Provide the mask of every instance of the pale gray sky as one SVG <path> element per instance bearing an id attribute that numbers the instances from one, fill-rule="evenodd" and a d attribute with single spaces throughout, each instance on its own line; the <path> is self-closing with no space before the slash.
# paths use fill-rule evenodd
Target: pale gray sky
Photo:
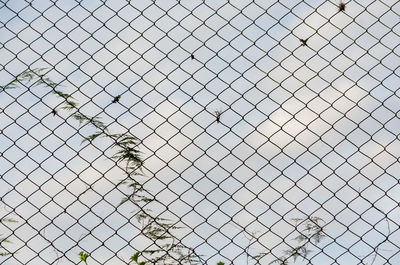
<path id="1" fill-rule="evenodd" d="M 128 131 L 140 139 L 145 163 L 146 186 L 165 206 L 155 206 L 154 210 L 172 218 L 186 228 L 176 233 L 189 246 L 195 247 L 211 265 L 221 260 L 232 264 L 246 264 L 244 252 L 250 235 L 257 232 L 258 240 L 249 250 L 253 255 L 278 245 L 272 252 L 279 257 L 287 247 L 296 235 L 290 218 L 318 216 L 324 219 L 326 237 L 312 254 L 314 264 L 340 264 L 371 263 L 378 252 L 374 264 L 399 263 L 399 228 L 396 222 L 400 216 L 398 191 L 400 145 L 399 96 L 399 21 L 400 5 L 395 1 L 349 1 L 344 12 L 338 13 L 337 1 L 222 1 L 167 0 L 145 1 L 31 1 L 13 0 L 0 2 L 0 85 L 6 84 L 15 75 L 29 68 L 48 68 L 48 76 L 62 85 L 63 91 L 73 94 L 87 115 L 100 115 L 112 131 L 122 133 Z M 60 256 L 60 264 L 77 264 L 80 250 L 90 251 L 105 243 L 90 255 L 89 264 L 124 264 L 115 255 L 126 261 L 142 245 L 133 238 L 141 232 L 125 221 L 133 216 L 128 205 L 113 212 L 123 193 L 113 187 L 123 176 L 109 157 L 108 143 L 97 139 L 93 145 L 81 144 L 82 136 L 92 133 L 91 128 L 81 128 L 64 110 L 54 117 L 50 111 L 61 103 L 47 88 L 21 88 L 0 93 L 0 192 L 5 209 L 1 212 L 14 211 L 19 222 L 8 226 L 14 229 L 9 250 L 19 250 L 14 259 L 5 256 L 3 264 L 52 264 Z M 214 111 L 222 111 L 220 123 L 215 122 Z M 109 104 L 116 95 L 122 95 L 119 104 Z M 264 265 L 274 259 L 270 254 L 260 262 Z M 2 226 L 1 233 L 8 235 L 13 231 Z M 306 47 L 298 39 L 308 39 Z M 94 190 L 85 191 L 90 184 Z"/>

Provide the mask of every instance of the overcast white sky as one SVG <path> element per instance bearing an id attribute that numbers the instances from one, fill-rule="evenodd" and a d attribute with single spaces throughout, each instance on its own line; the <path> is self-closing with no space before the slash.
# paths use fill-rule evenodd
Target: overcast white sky
<path id="1" fill-rule="evenodd" d="M 62 85 L 62 89 L 76 97 L 87 115 L 100 115 L 113 132 L 123 133 L 128 131 L 140 139 L 145 163 L 146 186 L 165 206 L 154 208 L 186 228 L 176 234 L 212 264 L 220 260 L 245 265 L 246 236 L 258 231 L 259 239 L 249 250 L 253 255 L 273 248 L 274 255 L 280 256 L 296 236 L 291 219 L 317 215 L 324 219 L 326 238 L 317 246 L 325 252 L 314 250 L 312 264 L 342 264 L 371 263 L 378 252 L 374 264 L 398 263 L 400 239 L 399 218 L 400 127 L 399 56 L 400 30 L 399 22 L 400 4 L 396 1 L 349 1 L 344 12 L 338 13 L 337 1 L 249 1 L 245 0 L 227 1 L 164 0 L 148 1 L 30 1 L 0 1 L 0 85 L 4 85 L 17 74 L 27 69 L 47 68 L 49 77 Z M 114 212 L 123 194 L 114 187 L 123 174 L 103 152 L 109 143 L 95 140 L 94 145 L 81 144 L 82 136 L 91 133 L 89 128 L 80 128 L 64 110 L 54 117 L 50 111 L 61 103 L 45 88 L 21 88 L 0 92 L 0 195 L 5 206 L 3 213 L 12 212 L 19 223 L 1 227 L 1 234 L 8 235 L 14 231 L 9 248 L 18 251 L 14 258 L 2 258 L 2 264 L 51 264 L 60 256 L 60 264 L 77 264 L 80 250 L 91 252 L 90 264 L 124 264 L 115 255 L 126 261 L 142 245 L 133 238 L 140 232 L 126 221 L 133 216 L 128 205 L 119 208 L 119 214 Z M 268 254 L 260 263 L 265 265 L 274 258 Z M 119 104 L 110 104 L 116 95 L 122 95 Z M 216 122 L 215 111 L 221 111 L 220 123 Z M 309 39 L 303 47 L 299 39 Z M 91 183 L 93 190 L 85 191 Z M 104 245 L 93 252 L 103 241 Z"/>

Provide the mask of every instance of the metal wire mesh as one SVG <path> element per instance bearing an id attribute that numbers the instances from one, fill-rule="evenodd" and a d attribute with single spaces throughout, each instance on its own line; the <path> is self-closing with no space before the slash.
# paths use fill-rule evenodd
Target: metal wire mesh
<path id="1" fill-rule="evenodd" d="M 112 132 L 133 134 L 140 141 L 139 148 L 143 162 L 143 173 L 134 177 L 157 200 L 147 203 L 157 218 L 165 218 L 180 229 L 173 230 L 174 240 L 185 246 L 189 254 L 195 254 L 196 260 L 169 261 L 163 264 L 270 264 L 400 264 L 399 194 L 400 162 L 399 26 L 400 4 L 396 1 L 349 1 L 345 2 L 310 0 L 251 1 L 237 0 L 77 1 L 0 1 L 0 108 L 0 151 L 1 239 L 1 264 L 78 264 L 80 251 L 90 254 L 86 264 L 135 264 L 129 258 L 139 250 L 143 259 L 149 258 L 142 251 L 159 243 L 145 240 L 133 203 L 120 201 L 131 192 L 122 184 L 124 168 L 113 159 L 112 141 L 104 138 L 81 142 L 95 130 L 88 124 L 82 126 L 71 113 L 62 108 L 65 101 L 55 96 L 51 87 L 18 81 L 13 89 L 5 89 L 5 85 L 27 70 L 46 68 L 43 73 L 79 103 L 79 111 L 93 117 L 98 116 Z"/>

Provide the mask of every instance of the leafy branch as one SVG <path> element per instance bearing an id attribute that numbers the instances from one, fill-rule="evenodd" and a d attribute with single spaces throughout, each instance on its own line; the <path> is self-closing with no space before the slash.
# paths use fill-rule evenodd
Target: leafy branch
<path id="1" fill-rule="evenodd" d="M 89 254 L 82 251 L 79 253 L 80 260 L 82 261 L 87 265 L 88 265 L 87 260 L 87 259 L 89 256 Z"/>
<path id="2" fill-rule="evenodd" d="M 58 89 L 59 84 L 46 77 L 46 68 L 39 68 L 25 71 L 17 75 L 14 79 L 4 86 L 0 86 L 0 92 L 10 89 L 14 89 L 20 85 L 25 85 L 29 87 L 42 86 L 49 87 L 55 96 L 63 100 L 60 109 L 70 112 L 71 117 L 78 121 L 80 126 L 90 126 L 94 128 L 95 132 L 85 137 L 82 142 L 89 141 L 90 143 L 94 140 L 100 137 L 106 138 L 112 142 L 110 148 L 117 149 L 112 158 L 122 168 L 127 176 L 121 183 L 126 185 L 131 190 L 131 194 L 122 199 L 121 204 L 129 201 L 134 204 L 136 210 L 135 217 L 137 221 L 142 227 L 141 231 L 143 235 L 152 241 L 156 248 L 148 248 L 140 252 L 147 261 L 143 261 L 139 263 L 137 259 L 140 255 L 132 256 L 137 264 L 141 265 L 148 261 L 152 264 L 197 264 L 199 257 L 192 252 L 191 249 L 181 244 L 179 240 L 174 237 L 173 230 L 180 229 L 169 220 L 154 215 L 147 205 L 157 200 L 144 188 L 142 184 L 135 179 L 135 176 L 143 175 L 142 167 L 143 163 L 140 150 L 138 149 L 139 141 L 136 137 L 128 133 L 111 133 L 106 124 L 104 124 L 99 116 L 92 117 L 82 113 L 78 103 L 71 94 L 68 94 Z M 87 264 L 86 260 L 89 254 L 82 252 L 78 253 L 81 260 Z M 117 96 L 112 103 L 117 103 L 121 96 Z M 57 110 L 55 109 L 51 112 L 56 116 Z M 144 254 L 148 254 L 145 258 Z"/>
<path id="3" fill-rule="evenodd" d="M 139 262 L 138 260 L 139 256 L 141 253 L 142 252 L 137 252 L 132 256 L 131 256 L 130 260 L 134 261 L 137 265 L 145 265 L 146 263 L 145 261 Z"/>
<path id="4" fill-rule="evenodd" d="M 1 233 L 0 236 L 0 256 L 7 256 L 12 254 L 14 254 L 6 250 L 3 246 L 3 244 L 8 243 L 12 243 L 7 237 L 3 237 Z M 0 219 L 1 223 L 16 223 L 17 221 L 15 219 L 11 218 L 7 218 L 5 217 Z"/>
<path id="5" fill-rule="evenodd" d="M 47 69 L 43 68 L 40 68 L 32 70 L 28 70 L 16 75 L 9 83 L 3 86 L 0 86 L 0 92 L 10 89 L 14 89 L 21 85 L 26 84 L 31 82 L 33 87 L 43 85 L 49 87 L 54 88 L 58 86 L 58 84 L 54 82 L 49 78 L 45 76 L 46 75 L 42 73 Z"/>
<path id="6" fill-rule="evenodd" d="M 269 263 L 270 264 L 278 263 L 280 265 L 287 265 L 291 257 L 294 263 L 300 257 L 302 257 L 304 261 L 312 251 L 310 248 L 310 244 L 318 244 L 325 236 L 323 229 L 321 225 L 324 221 L 321 217 L 310 217 L 302 218 L 296 218 L 290 219 L 295 222 L 296 229 L 303 227 L 302 229 L 298 231 L 299 235 L 291 239 L 297 241 L 298 245 L 287 250 L 282 251 L 284 255 L 276 259 Z"/>

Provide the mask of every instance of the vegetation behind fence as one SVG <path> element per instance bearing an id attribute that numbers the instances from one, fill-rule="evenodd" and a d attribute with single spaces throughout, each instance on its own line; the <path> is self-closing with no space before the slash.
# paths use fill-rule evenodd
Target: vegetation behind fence
<path id="1" fill-rule="evenodd" d="M 49 264 L 304 264 L 396 264 L 400 262 L 399 194 L 400 164 L 400 104 L 399 83 L 400 4 L 396 1 L 243 1 L 158 0 L 128 1 L 30 1 L 0 1 L 0 264 Z"/>

